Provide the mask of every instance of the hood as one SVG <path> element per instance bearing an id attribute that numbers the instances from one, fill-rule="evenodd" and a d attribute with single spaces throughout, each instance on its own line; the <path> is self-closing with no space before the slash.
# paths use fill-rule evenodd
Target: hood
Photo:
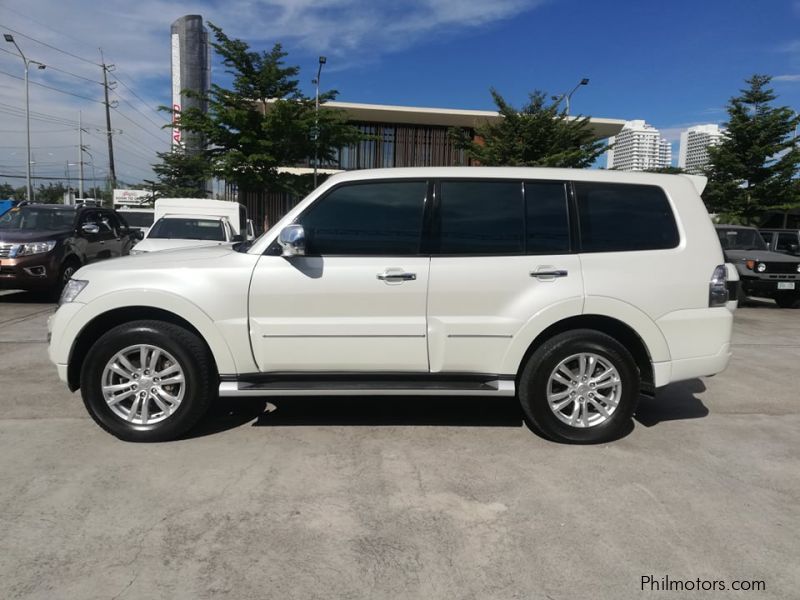
<path id="1" fill-rule="evenodd" d="M 738 262 L 750 259 L 766 263 L 796 263 L 800 262 L 800 258 L 797 257 L 765 250 L 742 250 L 728 249 L 723 251 L 727 262 Z"/>
<path id="2" fill-rule="evenodd" d="M 158 252 L 168 250 L 190 248 L 213 247 L 228 244 L 227 242 L 223 242 L 204 240 L 180 239 L 174 239 L 146 238 L 140 242 L 134 247 L 137 252 Z"/>
<path id="3" fill-rule="evenodd" d="M 95 262 L 83 267 L 76 273 L 75 278 L 79 279 L 85 276 L 89 278 L 106 273 L 124 274 L 131 271 L 149 271 L 166 269 L 170 270 L 202 268 L 215 265 L 224 262 L 234 255 L 243 256 L 252 256 L 234 251 L 230 245 L 216 245 L 210 247 L 175 249 L 122 257 L 109 260 Z M 259 258 L 253 254 L 255 260 Z"/>
<path id="4" fill-rule="evenodd" d="M 6 230 L 0 229 L 0 242 L 7 243 L 23 243 L 44 241 L 53 240 L 60 240 L 75 235 L 72 229 L 59 230 Z"/>

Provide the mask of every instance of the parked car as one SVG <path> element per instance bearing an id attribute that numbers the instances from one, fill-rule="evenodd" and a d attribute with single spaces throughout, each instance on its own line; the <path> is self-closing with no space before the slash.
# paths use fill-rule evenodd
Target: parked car
<path id="1" fill-rule="evenodd" d="M 65 290 L 51 324 L 50 358 L 71 390 L 80 388 L 87 410 L 101 427 L 123 439 L 137 441 L 167 440 L 182 435 L 198 421 L 214 397 L 320 395 L 456 395 L 517 396 L 530 425 L 550 439 L 583 444 L 611 440 L 626 431 L 641 392 L 651 394 L 668 383 L 718 373 L 728 365 L 733 314 L 728 308 L 727 270 L 718 239 L 700 196 L 704 177 L 590 170 L 514 168 L 412 168 L 348 172 L 330 177 L 256 242 L 153 254 L 81 268 Z"/>
<path id="2" fill-rule="evenodd" d="M 83 265 L 104 259 L 128 255 L 132 243 L 131 232 L 114 211 L 102 208 L 39 204 L 25 204 L 11 209 L 0 217 L 0 289 L 16 289 L 52 292 L 57 295 L 70 277 Z"/>
<path id="3" fill-rule="evenodd" d="M 758 230 L 753 227 L 726 225 L 718 225 L 716 229 L 727 261 L 735 265 L 739 273 L 741 290 L 744 296 L 772 298 L 781 308 L 797 308 L 800 304 L 800 262 L 798 258 L 771 251 Z"/>
<path id="4" fill-rule="evenodd" d="M 767 244 L 770 251 L 796 256 L 800 256 L 800 230 L 794 229 L 760 229 L 759 231 Z"/>

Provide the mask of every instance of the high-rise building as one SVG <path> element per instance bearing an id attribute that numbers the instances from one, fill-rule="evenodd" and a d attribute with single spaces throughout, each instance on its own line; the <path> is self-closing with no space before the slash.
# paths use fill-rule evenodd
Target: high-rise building
<path id="1" fill-rule="evenodd" d="M 639 171 L 662 168 L 671 166 L 671 146 L 668 141 L 661 137 L 659 130 L 648 124 L 643 120 L 627 121 L 621 132 L 609 140 L 611 147 L 607 154 L 607 168 L 628 171 Z"/>
<path id="2" fill-rule="evenodd" d="M 189 97 L 184 93 L 187 89 L 199 94 L 205 94 L 210 88 L 210 47 L 208 41 L 208 32 L 200 15 L 186 15 L 176 20 L 171 26 L 171 61 L 173 122 L 176 122 L 181 111 L 193 108 L 207 109 L 207 104 L 200 99 Z M 203 142 L 193 135 L 188 135 L 176 127 L 172 128 L 172 148 L 181 147 L 190 152 L 199 148 Z"/>
<path id="3" fill-rule="evenodd" d="M 690 173 L 698 174 L 703 172 L 709 161 L 708 147 L 719 143 L 724 135 L 724 131 L 716 124 L 706 124 L 692 127 L 681 133 L 678 166 Z"/>

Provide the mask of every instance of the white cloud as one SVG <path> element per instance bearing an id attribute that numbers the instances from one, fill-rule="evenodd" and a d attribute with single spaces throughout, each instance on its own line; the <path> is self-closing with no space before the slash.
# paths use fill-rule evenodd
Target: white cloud
<path id="1" fill-rule="evenodd" d="M 155 122 L 160 120 L 151 108 L 169 103 L 169 24 L 184 14 L 202 14 L 205 20 L 221 26 L 228 35 L 246 40 L 255 49 L 268 48 L 278 40 L 310 55 L 323 54 L 335 58 L 328 67 L 335 70 L 369 62 L 428 40 L 455 37 L 516 16 L 548 0 L 323 0 L 136 0 L 123 0 L 55 2 L 51 0 L 10 0 L 0 4 L 0 34 L 9 28 L 92 61 L 101 62 L 97 47 L 103 47 L 107 61 L 117 64 L 116 76 L 130 85 L 147 103 L 146 107 L 120 85 L 112 97 L 125 99 Z M 139 127 L 112 111 L 113 128 L 124 130 L 115 147 L 118 175 L 129 182 L 152 176 L 148 165 L 155 161 L 155 152 L 167 148 L 169 136 L 121 101 L 119 111 Z M 87 140 L 96 159 L 96 171 L 105 173 L 107 154 L 101 130 L 105 121 L 102 105 L 31 86 L 31 110 L 76 121 L 78 110 L 84 110 L 84 119 L 94 125 Z M 0 168 L 2 172 L 24 172 L 24 158 L 16 152 L 25 144 L 23 118 L 11 115 L 2 105 L 24 108 L 23 83 L 0 74 Z M 60 175 L 68 162 L 77 162 L 77 148 L 55 148 L 76 143 L 77 132 L 60 131 L 66 126 L 33 121 L 33 146 L 49 146 L 33 150 L 42 173 Z M 17 40 L 28 57 L 91 79 L 102 79 L 100 67 L 72 58 L 16 34 Z M 50 69 L 33 72 L 30 79 L 95 99 L 102 99 L 102 87 Z M 23 73 L 21 59 L 0 51 L 0 70 L 16 75 Z M 38 155 L 48 156 L 47 171 Z M 13 50 L 13 46 L 0 41 L 4 49 Z"/>
<path id="2" fill-rule="evenodd" d="M 782 82 L 800 82 L 800 74 L 784 74 L 782 75 L 778 75 L 773 77 L 773 81 Z"/>

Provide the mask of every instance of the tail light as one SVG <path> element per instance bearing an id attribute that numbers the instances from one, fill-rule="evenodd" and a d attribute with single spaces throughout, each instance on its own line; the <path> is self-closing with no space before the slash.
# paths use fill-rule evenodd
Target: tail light
<path id="1" fill-rule="evenodd" d="M 727 276 L 727 271 L 725 265 L 718 265 L 715 269 L 712 275 L 709 286 L 709 307 L 725 306 L 728 301 Z"/>

